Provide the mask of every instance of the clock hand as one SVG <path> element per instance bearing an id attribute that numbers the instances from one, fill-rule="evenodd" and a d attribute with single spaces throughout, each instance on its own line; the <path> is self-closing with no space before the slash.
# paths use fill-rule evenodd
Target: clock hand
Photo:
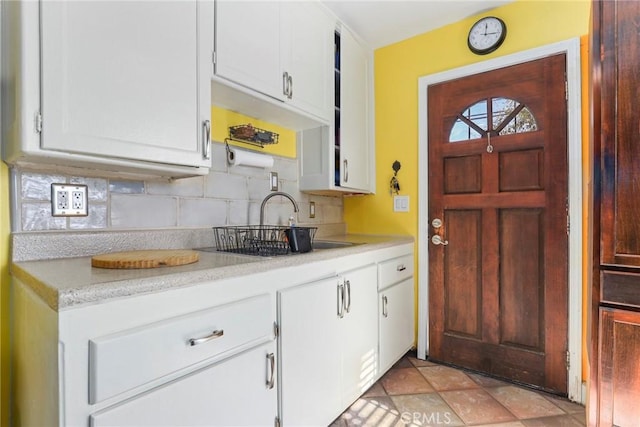
<path id="1" fill-rule="evenodd" d="M 499 32 L 494 32 L 486 33 L 485 31 L 485 35 L 499 34 Z"/>
<path id="2" fill-rule="evenodd" d="M 486 37 L 488 28 L 488 24 L 486 21 L 485 23 L 485 30 L 484 34 Z"/>

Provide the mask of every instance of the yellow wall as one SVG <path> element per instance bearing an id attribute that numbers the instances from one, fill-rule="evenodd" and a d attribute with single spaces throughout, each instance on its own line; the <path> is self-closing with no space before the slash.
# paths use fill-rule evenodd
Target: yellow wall
<path id="1" fill-rule="evenodd" d="M 0 162 L 0 403 L 0 426 L 8 426 L 9 404 L 9 275 L 8 271 L 9 257 L 9 236 L 10 232 L 9 219 L 9 195 L 8 186 L 9 176 L 8 169 L 4 163 Z"/>
<path id="2" fill-rule="evenodd" d="M 233 126 L 250 123 L 252 126 L 277 133 L 279 136 L 277 144 L 266 145 L 262 148 L 247 144 L 232 142 L 229 143 L 245 149 L 255 150 L 263 153 L 283 156 L 292 158 L 296 158 L 296 132 L 289 129 L 218 107 L 213 106 L 212 109 L 212 140 L 222 142 L 229 136 L 228 127 Z"/>
<path id="3" fill-rule="evenodd" d="M 556 42 L 585 35 L 589 32 L 590 0 L 555 0 L 543 1 L 519 0 L 496 9 L 443 27 L 374 51 L 374 70 L 376 153 L 376 195 L 346 198 L 344 205 L 344 217 L 350 233 L 383 234 L 408 234 L 418 238 L 418 78 L 427 75 Z M 507 37 L 503 45 L 494 53 L 484 56 L 473 55 L 466 46 L 466 39 L 470 26 L 480 17 L 488 14 L 498 16 L 507 23 Z M 389 181 L 393 174 L 391 166 L 395 159 L 403 165 L 398 174 L 402 194 L 410 196 L 410 213 L 393 213 L 392 198 L 389 193 Z M 583 132 L 583 137 L 588 139 L 588 132 Z M 586 351 L 582 356 L 586 363 Z M 582 374 L 586 378 L 586 368 Z M 584 77 L 583 84 L 589 80 Z M 582 115 L 588 121 L 588 115 Z"/>

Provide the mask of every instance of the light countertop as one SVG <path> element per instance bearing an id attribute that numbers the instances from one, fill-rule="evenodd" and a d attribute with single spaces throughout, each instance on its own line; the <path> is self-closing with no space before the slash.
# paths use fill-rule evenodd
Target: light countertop
<path id="1" fill-rule="evenodd" d="M 40 260 L 14 261 L 11 266 L 12 275 L 28 286 L 48 305 L 55 310 L 62 310 L 79 305 L 99 302 L 110 299 L 160 291 L 200 283 L 251 274 L 279 268 L 283 268 L 355 254 L 414 242 L 413 238 L 404 236 L 341 235 L 325 237 L 321 240 L 350 242 L 356 245 L 333 249 L 315 250 L 309 253 L 272 257 L 247 256 L 220 252 L 199 252 L 200 258 L 198 262 L 181 266 L 146 269 L 105 269 L 91 267 L 91 255 L 102 252 L 96 252 L 90 248 L 86 249 L 87 256 L 79 256 L 64 258 L 50 258 L 45 252 Z M 131 250 L 131 246 L 121 247 L 109 243 L 109 250 L 104 252 L 114 252 L 122 250 Z M 21 242 L 20 236 L 14 237 L 13 243 L 19 253 Z M 39 238 L 41 243 L 57 237 L 53 234 Z M 184 249 L 190 242 L 179 242 L 174 249 Z M 202 240 L 195 239 L 196 248 L 202 245 Z M 26 241 L 33 240 L 34 236 L 30 235 Z M 45 246 L 56 246 L 51 241 Z M 105 244 L 96 245 L 102 249 Z M 165 244 L 163 248 L 171 245 Z"/>

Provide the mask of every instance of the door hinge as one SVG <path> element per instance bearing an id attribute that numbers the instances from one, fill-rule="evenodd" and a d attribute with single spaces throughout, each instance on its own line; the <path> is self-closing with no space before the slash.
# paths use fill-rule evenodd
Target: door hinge
<path id="1" fill-rule="evenodd" d="M 274 422 L 274 427 L 280 427 L 281 425 L 279 418 L 279 417 L 276 416 Z"/>
<path id="2" fill-rule="evenodd" d="M 565 80 L 565 100 L 568 100 L 568 82 L 569 81 Z"/>
<path id="3" fill-rule="evenodd" d="M 43 115 L 39 112 L 36 113 L 35 122 L 35 128 L 36 132 L 41 133 L 42 131 L 43 121 L 42 116 Z"/>
<path id="4" fill-rule="evenodd" d="M 566 368 L 568 372 L 570 369 L 570 352 L 568 349 L 566 352 Z"/>
<path id="5" fill-rule="evenodd" d="M 213 51 L 212 54 L 212 61 L 215 66 L 217 59 L 216 51 Z"/>
<path id="6" fill-rule="evenodd" d="M 566 224 L 566 231 L 567 235 L 570 235 L 570 225 L 571 227 L 570 221 L 570 217 L 571 216 L 567 215 Z"/>
<path id="7" fill-rule="evenodd" d="M 275 338 L 278 338 L 280 333 L 279 324 L 278 326 L 277 322 L 274 322 L 273 325 L 273 333 Z"/>

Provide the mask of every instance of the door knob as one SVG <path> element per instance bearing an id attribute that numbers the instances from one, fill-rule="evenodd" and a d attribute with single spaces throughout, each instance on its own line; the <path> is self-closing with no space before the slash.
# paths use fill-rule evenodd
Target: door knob
<path id="1" fill-rule="evenodd" d="M 447 240 L 443 240 L 438 234 L 432 236 L 431 241 L 434 245 L 442 245 L 444 246 L 448 245 L 448 241 Z"/>

